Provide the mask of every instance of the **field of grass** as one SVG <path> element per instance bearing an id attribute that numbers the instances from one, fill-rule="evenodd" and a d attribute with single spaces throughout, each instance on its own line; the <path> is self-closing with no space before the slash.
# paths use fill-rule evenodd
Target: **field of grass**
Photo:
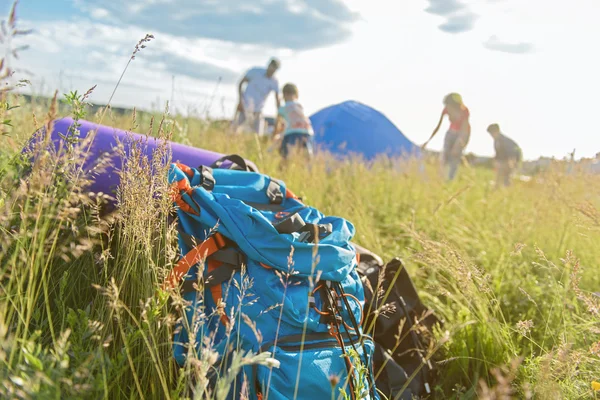
<path id="1" fill-rule="evenodd" d="M 114 117 L 109 114 L 86 116 L 105 124 L 146 133 L 224 153 L 237 153 L 255 161 L 262 171 L 283 180 L 307 203 L 327 213 L 348 218 L 357 228 L 356 242 L 380 254 L 386 260 L 398 255 L 405 260 L 426 304 L 445 320 L 444 331 L 436 333 L 442 347 L 433 356 L 441 371 L 435 387 L 435 398 L 490 398 L 582 399 L 595 397 L 591 382 L 600 380 L 600 294 L 600 246 L 600 180 L 576 171 L 566 175 L 559 166 L 505 190 L 494 190 L 492 170 L 461 168 L 459 180 L 447 184 L 440 175 L 435 159 L 419 164 L 381 159 L 369 168 L 359 160 L 336 161 L 321 154 L 309 165 L 296 158 L 285 167 L 266 139 L 252 136 L 231 136 L 222 129 L 197 119 L 144 114 Z M 41 102 L 9 111 L 13 126 L 0 141 L 0 398 L 111 398 L 179 399 L 187 396 L 206 397 L 206 374 L 211 365 L 210 352 L 181 370 L 176 367 L 171 355 L 171 333 L 181 302 L 155 295 L 166 273 L 177 259 L 176 235 L 167 217 L 171 209 L 163 164 L 130 154 L 118 193 L 119 211 L 108 218 L 100 217 L 101 196 L 90 195 L 85 189 L 87 179 L 76 167 L 85 143 L 76 143 L 62 155 L 42 154 L 29 170 L 18 154 L 31 133 L 54 117 L 55 106 Z M 222 399 L 232 383 L 226 375 L 212 397 Z M 75 101 L 74 115 L 84 115 Z"/>

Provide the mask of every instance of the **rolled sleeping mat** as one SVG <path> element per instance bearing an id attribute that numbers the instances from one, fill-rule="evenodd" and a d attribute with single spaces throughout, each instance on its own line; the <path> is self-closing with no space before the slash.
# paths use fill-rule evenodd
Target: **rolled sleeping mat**
<path id="1" fill-rule="evenodd" d="M 125 154 L 130 154 L 132 143 L 140 142 L 142 151 L 152 161 L 153 152 L 165 141 L 156 138 L 82 120 L 79 120 L 79 136 L 81 140 L 96 132 L 83 165 L 83 169 L 86 173 L 92 170 L 101 156 L 110 155 L 110 165 L 101 171 L 90 173 L 92 181 L 89 191 L 95 193 L 104 193 L 114 196 L 115 190 L 118 186 L 120 181 L 119 171 L 121 171 L 123 164 L 123 160 L 116 150 L 119 142 L 125 146 Z M 231 168 L 258 171 L 257 167 L 251 162 L 235 155 L 229 156 L 214 152 L 173 142 L 167 141 L 171 154 L 172 162 L 179 162 L 192 167 L 203 165 L 219 168 Z M 57 149 L 66 144 L 64 138 L 75 121 L 71 118 L 63 118 L 55 121 L 51 135 L 51 143 Z M 26 148 L 31 148 L 31 141 Z M 34 135 L 34 139 L 40 135 Z"/>

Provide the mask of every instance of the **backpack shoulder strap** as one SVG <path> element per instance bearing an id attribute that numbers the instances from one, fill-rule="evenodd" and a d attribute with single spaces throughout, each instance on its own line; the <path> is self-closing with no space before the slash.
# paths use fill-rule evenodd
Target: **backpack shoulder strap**
<path id="1" fill-rule="evenodd" d="M 196 246 L 180 259 L 180 260 L 171 271 L 168 276 L 165 283 L 165 287 L 175 287 L 179 282 L 189 271 L 192 266 L 204 259 L 212 255 L 226 246 L 227 243 L 225 238 L 217 232 Z"/>
<path id="2" fill-rule="evenodd" d="M 214 168 L 221 168 L 225 162 L 229 161 L 233 165 L 230 165 L 229 169 L 237 169 L 250 172 L 259 172 L 257 168 L 248 162 L 240 156 L 236 154 L 232 154 L 230 155 L 226 155 L 220 158 L 213 162 L 213 164 L 209 167 Z"/>

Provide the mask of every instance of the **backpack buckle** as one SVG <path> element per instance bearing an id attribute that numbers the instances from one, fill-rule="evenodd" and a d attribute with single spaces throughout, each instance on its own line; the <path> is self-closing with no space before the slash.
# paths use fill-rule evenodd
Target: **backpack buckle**
<path id="1" fill-rule="evenodd" d="M 216 182 L 213 176 L 213 172 L 212 168 L 205 166 L 200 166 L 198 169 L 201 179 L 200 185 L 206 190 L 211 192 L 214 188 Z"/>
<path id="2" fill-rule="evenodd" d="M 266 191 L 266 195 L 269 200 L 270 204 L 280 204 L 282 203 L 284 199 L 284 195 L 281 190 L 281 186 L 278 182 L 273 179 L 271 179 L 269 183 Z"/>
<path id="3" fill-rule="evenodd" d="M 299 238 L 300 241 L 314 243 L 318 239 L 322 239 L 333 232 L 333 228 L 331 224 L 306 224 L 297 232 L 302 232 L 302 234 Z"/>

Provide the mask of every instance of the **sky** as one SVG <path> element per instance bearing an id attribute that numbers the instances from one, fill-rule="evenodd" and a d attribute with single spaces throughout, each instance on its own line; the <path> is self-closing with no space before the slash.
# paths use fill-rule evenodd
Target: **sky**
<path id="1" fill-rule="evenodd" d="M 503 131 L 521 145 L 526 159 L 548 156 L 562 157 L 576 148 L 576 157 L 590 157 L 600 151 L 600 132 L 597 115 L 600 105 L 600 57 L 598 51 L 600 0 L 573 0 L 568 3 L 555 0 L 210 0 L 20 0 L 18 11 L 19 26 L 35 30 L 31 35 L 20 39 L 31 46 L 10 64 L 33 83 L 28 91 L 41 94 L 74 90 L 83 91 L 98 84 L 90 100 L 97 103 L 107 102 L 138 40 L 149 33 L 155 36 L 131 63 L 113 99 L 112 105 L 162 109 L 169 100 L 173 110 L 231 118 L 237 99 L 236 83 L 248 68 L 266 65 L 271 55 L 280 58 L 283 66 L 277 75 L 281 85 L 291 81 L 299 87 L 301 102 L 308 114 L 346 100 L 358 100 L 384 113 L 412 141 L 421 145 L 431 133 L 441 113 L 444 94 L 459 91 L 471 112 L 472 136 L 466 151 L 482 155 L 493 155 L 493 143 L 485 128 L 491 123 L 499 123 Z M 448 121 L 429 147 L 440 150 Z M 6 14 L 13 0 L 0 0 L 0 11 Z M 274 114 L 274 98 L 269 99 L 264 113 Z"/>

